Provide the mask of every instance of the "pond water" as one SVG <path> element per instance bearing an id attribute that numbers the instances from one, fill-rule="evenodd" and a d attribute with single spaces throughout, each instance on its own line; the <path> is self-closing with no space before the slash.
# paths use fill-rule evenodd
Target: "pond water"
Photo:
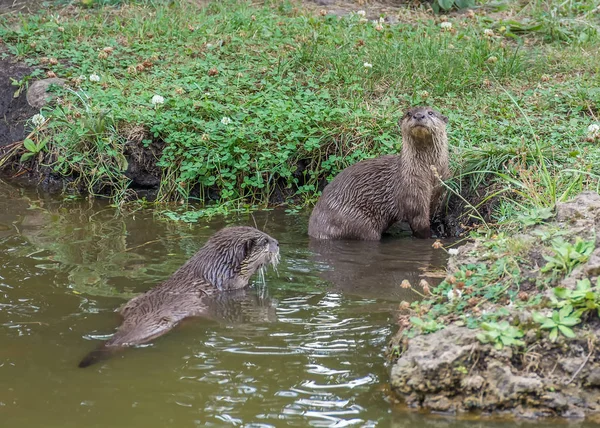
<path id="1" fill-rule="evenodd" d="M 441 268 L 445 262 L 444 252 L 431 249 L 431 241 L 395 237 L 376 243 L 336 243 L 317 246 L 306 237 L 307 215 L 287 215 L 278 209 L 188 225 L 163 220 L 150 210 L 122 213 L 98 201 L 65 201 L 0 183 L 0 421 L 2 427 L 110 427 L 279 426 L 510 427 L 513 423 L 456 419 L 415 413 L 392 404 L 386 389 L 388 378 L 383 355 L 387 340 L 393 331 L 394 310 L 402 299 L 415 299 L 415 294 L 398 286 L 405 277 L 415 283 L 426 272 Z M 85 370 L 76 367 L 81 358 L 114 331 L 120 321 L 115 310 L 132 296 L 165 279 L 203 244 L 207 237 L 226 224 L 256 225 L 280 241 L 281 261 L 277 272 L 268 271 L 264 285 L 255 277 L 250 291 L 230 302 L 234 309 L 221 319 L 194 319 L 149 345 L 127 350 Z"/>

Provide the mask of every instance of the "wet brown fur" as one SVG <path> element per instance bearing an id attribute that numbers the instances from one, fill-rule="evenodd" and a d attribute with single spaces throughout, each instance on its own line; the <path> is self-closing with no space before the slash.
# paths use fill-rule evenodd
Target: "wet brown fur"
<path id="1" fill-rule="evenodd" d="M 432 165 L 442 179 L 447 179 L 450 175 L 448 164 L 448 144 L 446 131 L 447 117 L 429 107 L 417 107 L 409 110 L 400 121 L 402 132 L 402 149 L 400 154 L 384 156 L 359 162 L 343 170 L 326 186 L 311 215 L 309 222 L 309 236 L 319 239 L 344 239 L 377 240 L 381 238 L 381 234 L 397 221 L 406 220 L 410 225 L 414 235 L 421 238 L 431 237 L 430 216 L 435 210 L 442 194 L 442 187 L 434 172 Z"/>
<path id="2" fill-rule="evenodd" d="M 123 306 L 120 312 L 123 318 L 123 322 L 111 339 L 89 354 L 80 362 L 79 367 L 86 367 L 109 356 L 114 350 L 133 345 L 145 343 L 168 332 L 185 318 L 206 315 L 215 297 L 224 292 L 239 290 L 247 286 L 250 278 L 253 274 L 268 264 L 276 265 L 279 258 L 278 241 L 253 227 L 226 227 L 214 234 L 198 252 L 163 283 L 132 299 Z"/>

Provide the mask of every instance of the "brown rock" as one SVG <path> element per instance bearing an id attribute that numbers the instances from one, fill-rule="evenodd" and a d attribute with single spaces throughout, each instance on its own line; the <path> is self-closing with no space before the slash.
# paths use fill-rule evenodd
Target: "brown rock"
<path id="1" fill-rule="evenodd" d="M 30 85 L 26 95 L 26 98 L 29 105 L 35 108 L 41 108 L 54 98 L 56 97 L 56 95 L 48 92 L 48 89 L 52 84 L 60 86 L 64 86 L 66 80 L 61 78 L 49 78 L 47 79 L 39 80 Z"/>

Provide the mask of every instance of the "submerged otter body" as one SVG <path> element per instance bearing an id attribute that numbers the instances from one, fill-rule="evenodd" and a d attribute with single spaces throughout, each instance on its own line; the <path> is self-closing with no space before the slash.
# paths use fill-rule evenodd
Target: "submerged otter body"
<path id="1" fill-rule="evenodd" d="M 185 318 L 207 315 L 216 298 L 222 293 L 239 290 L 247 286 L 251 276 L 268 264 L 276 265 L 279 258 L 278 242 L 265 233 L 251 227 L 229 227 L 216 232 L 198 252 L 163 283 L 132 299 L 123 306 L 120 312 L 123 318 L 123 322 L 114 335 L 99 348 L 86 356 L 80 363 L 79 367 L 85 367 L 107 356 L 113 350 L 128 346 L 145 343 L 166 333 L 172 329 Z"/>
<path id="2" fill-rule="evenodd" d="M 390 155 L 359 162 L 343 170 L 326 186 L 311 215 L 309 222 L 309 236 L 319 239 L 343 239 L 376 240 L 381 239 L 381 234 L 397 221 L 407 220 L 415 237 L 426 238 L 431 237 L 430 216 L 435 210 L 443 191 L 436 174 L 443 180 L 449 178 L 448 157 L 448 145 L 446 131 L 447 117 L 428 107 L 418 107 L 409 110 L 401 119 L 402 139 L 402 149 L 400 155 Z"/>

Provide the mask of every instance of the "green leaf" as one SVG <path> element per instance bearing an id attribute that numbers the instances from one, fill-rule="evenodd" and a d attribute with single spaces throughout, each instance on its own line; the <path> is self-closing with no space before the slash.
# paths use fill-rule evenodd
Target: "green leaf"
<path id="1" fill-rule="evenodd" d="M 548 318 L 542 314 L 538 312 L 533 312 L 532 317 L 534 321 L 541 324 L 542 323 L 546 322 L 546 321 Z"/>
<path id="2" fill-rule="evenodd" d="M 489 343 L 489 339 L 487 335 L 483 333 L 478 333 L 476 336 L 477 339 L 481 342 L 485 344 L 485 343 Z"/>
<path id="3" fill-rule="evenodd" d="M 564 336 L 571 338 L 575 338 L 576 336 L 572 329 L 563 325 L 559 325 L 558 328 Z"/>
<path id="4" fill-rule="evenodd" d="M 551 328 L 555 328 L 558 324 L 553 320 L 549 318 L 547 318 L 545 322 L 540 326 L 540 328 L 545 329 Z"/>
<path id="5" fill-rule="evenodd" d="M 21 156 L 20 161 L 22 163 L 26 161 L 35 155 L 31 152 L 26 152 L 28 153 L 25 153 Z"/>
<path id="6" fill-rule="evenodd" d="M 40 141 L 37 145 L 37 152 L 39 152 L 43 150 L 46 146 L 48 141 L 48 138 L 44 138 L 44 139 Z"/>
<path id="7" fill-rule="evenodd" d="M 558 330 L 559 329 L 555 328 L 550 331 L 549 338 L 552 342 L 555 342 L 557 340 L 558 336 Z"/>
<path id="8" fill-rule="evenodd" d="M 568 316 L 568 315 L 572 313 L 573 309 L 573 308 L 571 305 L 567 305 L 565 306 L 559 310 L 559 318 L 562 319 Z"/>
<path id="9" fill-rule="evenodd" d="M 566 299 L 570 296 L 571 292 L 572 291 L 568 289 L 563 287 L 557 287 L 553 289 L 555 296 L 562 299 Z"/>
<path id="10" fill-rule="evenodd" d="M 459 9 L 462 9 L 474 6 L 475 2 L 474 0 L 455 0 L 456 4 Z"/>
<path id="11" fill-rule="evenodd" d="M 573 326 L 580 323 L 582 319 L 570 317 L 567 317 L 562 320 L 562 322 L 558 325 L 560 328 L 560 325 L 569 326 Z"/>
<path id="12" fill-rule="evenodd" d="M 490 331 L 494 329 L 493 328 L 490 324 L 490 323 L 483 322 L 480 327 L 484 330 L 486 331 Z"/>
<path id="13" fill-rule="evenodd" d="M 454 0 L 438 0 L 438 3 L 441 8 L 445 10 L 447 10 L 451 9 L 454 4 Z"/>
<path id="14" fill-rule="evenodd" d="M 585 278 L 585 279 L 577 281 L 576 289 L 579 290 L 583 291 L 584 290 L 591 290 L 591 284 L 588 278 Z"/>
<path id="15" fill-rule="evenodd" d="M 425 323 L 419 318 L 415 317 L 411 317 L 410 319 L 411 323 L 415 325 L 416 326 L 420 327 L 424 326 Z"/>
<path id="16" fill-rule="evenodd" d="M 37 153 L 37 147 L 35 143 L 30 139 L 29 140 L 28 138 L 24 140 L 23 144 L 26 149 L 34 153 Z"/>

